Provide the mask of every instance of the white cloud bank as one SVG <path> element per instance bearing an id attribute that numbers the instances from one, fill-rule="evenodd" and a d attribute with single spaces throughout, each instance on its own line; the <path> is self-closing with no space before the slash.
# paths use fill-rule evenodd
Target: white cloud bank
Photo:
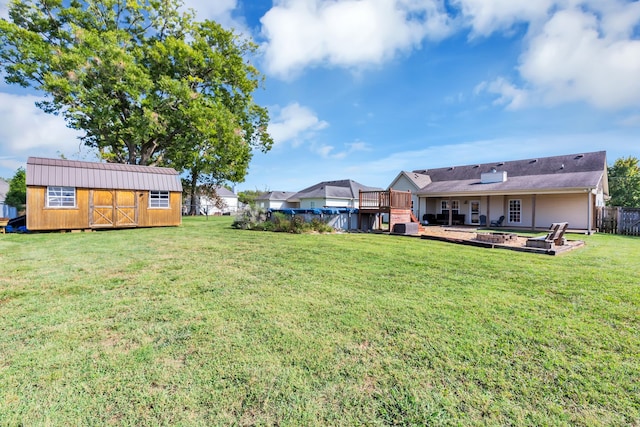
<path id="1" fill-rule="evenodd" d="M 490 82 L 484 82 L 477 88 L 498 96 L 496 102 L 515 110 L 534 104 L 553 105 L 570 102 L 585 102 L 599 109 L 620 109 L 640 106 L 640 41 L 637 36 L 640 25 L 640 3 L 614 0 L 605 1 L 556 1 L 552 12 L 540 23 L 540 16 L 544 9 L 551 10 L 548 3 L 534 14 L 536 21 L 531 23 L 517 69 L 521 87 L 502 76 Z M 485 35 L 488 31 L 483 19 L 478 22 L 472 20 L 474 31 Z M 516 16 L 500 21 L 505 28 L 517 22 Z M 460 0 L 474 4 L 477 0 Z"/>
<path id="2" fill-rule="evenodd" d="M 26 154 L 42 156 L 57 157 L 57 152 L 68 156 L 79 151 L 78 132 L 67 127 L 62 117 L 45 113 L 34 105 L 43 98 L 30 95 L 22 96 L 9 94 L 0 92 L 0 115 L 5 126 L 0 127 L 0 152 L 2 152 L 4 161 L 9 161 L 13 158 L 18 159 L 24 158 Z"/>
<path id="3" fill-rule="evenodd" d="M 288 78 L 308 66 L 324 63 L 349 68 L 380 64 L 402 51 L 408 51 L 418 46 L 424 38 L 440 39 L 450 33 L 449 20 L 438 0 L 348 0 L 340 1 L 318 0 L 281 0 L 261 18 L 263 35 L 269 40 L 265 45 L 266 68 L 270 74 Z"/>
<path id="4" fill-rule="evenodd" d="M 470 37 L 476 39 L 498 33 L 511 36 L 516 25 L 525 24 L 528 32 L 523 40 L 523 50 L 513 76 L 499 76 L 478 85 L 477 91 L 496 95 L 495 103 L 510 109 L 524 108 L 535 104 L 552 105 L 570 102 L 585 102 L 597 108 L 616 109 L 640 106 L 640 2 L 625 0 L 455 0 L 450 3 L 458 11 L 456 16 L 447 14 L 443 0 L 280 0 L 261 18 L 266 69 L 268 74 L 288 79 L 310 66 L 342 67 L 352 69 L 381 64 L 400 53 L 417 49 L 426 40 L 439 40 L 461 30 L 469 31 Z"/>

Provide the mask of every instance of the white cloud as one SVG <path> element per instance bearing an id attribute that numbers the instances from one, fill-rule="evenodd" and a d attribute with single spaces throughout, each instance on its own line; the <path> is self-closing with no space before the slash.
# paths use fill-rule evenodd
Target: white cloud
<path id="1" fill-rule="evenodd" d="M 479 94 L 483 92 L 499 95 L 499 97 L 493 101 L 493 105 L 506 105 L 506 109 L 515 110 L 524 107 L 528 102 L 529 95 L 527 91 L 516 87 L 502 77 L 499 77 L 491 82 L 483 82 L 476 86 L 475 93 Z"/>
<path id="2" fill-rule="evenodd" d="M 269 125 L 269 132 L 276 144 L 287 142 L 291 142 L 296 146 L 300 144 L 303 140 L 308 138 L 318 131 L 327 127 L 328 123 L 319 119 L 312 110 L 297 103 L 292 103 L 281 109 L 275 108 L 276 115 Z"/>
<path id="3" fill-rule="evenodd" d="M 518 23 L 526 23 L 535 22 L 545 18 L 549 10 L 556 2 L 551 0 L 453 0 L 452 4 L 458 7 L 463 15 L 463 19 L 472 31 L 472 35 L 487 36 L 497 31 L 508 30 Z"/>
<path id="4" fill-rule="evenodd" d="M 630 32 L 633 27 L 628 18 L 620 19 L 626 9 L 636 25 L 640 24 L 640 2 L 622 7 L 601 19 L 596 12 L 576 8 L 559 11 L 547 22 L 541 32 L 532 38 L 528 48 L 521 57 L 520 73 L 522 77 L 539 91 L 544 101 L 553 104 L 574 101 L 585 101 L 598 108 L 614 109 L 640 105 L 640 40 L 630 38 Z M 612 22 L 624 24 L 612 30 Z"/>
<path id="5" fill-rule="evenodd" d="M 333 159 L 338 160 L 347 158 L 347 156 L 356 152 L 366 151 L 370 151 L 370 147 L 367 143 L 360 141 L 356 141 L 356 142 L 344 144 L 344 150 L 336 152 L 334 146 L 323 144 L 316 145 L 312 145 L 312 151 L 319 155 L 323 158 L 328 159 Z"/>
<path id="6" fill-rule="evenodd" d="M 450 21 L 437 0 L 346 0 L 342 1 L 314 0 L 282 0 L 262 17 L 263 33 L 267 40 L 265 47 L 266 66 L 269 73 L 285 78 L 289 77 L 307 66 L 323 63 L 348 68 L 358 68 L 363 66 L 380 64 L 398 53 L 418 47 L 425 37 L 439 39 L 450 33 Z"/>
<path id="7" fill-rule="evenodd" d="M 5 155 L 23 156 L 27 155 L 42 156 L 56 156 L 57 152 L 68 155 L 79 151 L 79 142 L 77 138 L 80 134 L 74 130 L 67 128 L 62 117 L 44 113 L 33 104 L 43 98 L 30 95 L 19 96 L 0 92 L 0 116 L 2 120 L 2 126 L 0 126 L 0 148 Z"/>

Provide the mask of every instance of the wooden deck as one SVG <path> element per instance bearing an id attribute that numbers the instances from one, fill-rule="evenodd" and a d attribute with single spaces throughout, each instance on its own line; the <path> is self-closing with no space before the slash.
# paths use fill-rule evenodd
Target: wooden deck
<path id="1" fill-rule="evenodd" d="M 381 212 L 390 213 L 391 209 L 411 209 L 411 201 L 412 199 L 410 191 L 386 190 L 381 191 L 360 191 L 359 198 L 359 209 L 364 213 L 379 213 Z"/>
<path id="2" fill-rule="evenodd" d="M 389 214 L 389 231 L 393 231 L 394 224 L 415 222 L 419 224 L 418 220 L 412 212 L 412 196 L 411 191 L 385 190 L 380 191 L 360 191 L 359 196 L 359 205 L 358 228 L 362 230 L 368 229 L 373 226 L 373 221 L 378 221 L 378 227 L 381 228 L 381 214 L 385 213 Z M 422 229 L 421 224 L 418 229 Z"/>

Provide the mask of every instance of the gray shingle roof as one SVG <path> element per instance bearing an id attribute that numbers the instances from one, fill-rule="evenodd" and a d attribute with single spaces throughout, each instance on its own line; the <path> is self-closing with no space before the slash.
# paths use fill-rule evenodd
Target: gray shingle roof
<path id="1" fill-rule="evenodd" d="M 28 186 L 64 186 L 80 188 L 139 190 L 182 191 L 181 181 L 177 171 L 171 168 L 152 167 L 146 166 L 110 163 L 102 163 L 32 157 L 28 157 L 26 176 Z"/>
<path id="2" fill-rule="evenodd" d="M 272 191 L 261 194 L 254 200 L 271 200 L 282 201 L 286 200 L 295 194 L 297 194 L 295 192 L 279 191 Z"/>
<path id="3" fill-rule="evenodd" d="M 430 176 L 425 174 L 415 172 L 403 171 L 398 175 L 400 176 L 404 174 L 418 189 L 422 188 L 426 186 L 432 182 Z"/>
<path id="4" fill-rule="evenodd" d="M 594 188 L 606 181 L 606 151 L 540 158 L 470 165 L 413 171 L 418 174 L 429 175 L 432 182 L 419 190 L 418 194 L 423 195 L 453 193 L 470 193 L 531 191 Z M 493 169 L 507 172 L 507 180 L 503 182 L 482 184 L 480 179 L 482 173 L 489 173 Z"/>
<path id="5" fill-rule="evenodd" d="M 365 186 L 352 180 L 339 180 L 337 181 L 324 181 L 302 190 L 296 193 L 287 200 L 292 201 L 298 201 L 302 199 L 308 199 L 312 198 L 316 199 L 328 199 L 332 198 L 341 199 L 358 199 L 360 190 L 366 191 L 381 190 L 381 188 Z"/>
<path id="6" fill-rule="evenodd" d="M 237 195 L 232 191 L 223 186 L 217 186 L 215 189 L 217 195 L 221 197 L 237 197 Z"/>

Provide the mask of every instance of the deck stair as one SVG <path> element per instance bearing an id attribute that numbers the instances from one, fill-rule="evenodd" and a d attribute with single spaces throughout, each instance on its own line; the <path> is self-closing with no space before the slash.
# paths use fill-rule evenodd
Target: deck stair
<path id="1" fill-rule="evenodd" d="M 412 222 L 418 223 L 418 228 L 419 232 L 423 232 L 424 231 L 424 227 L 420 222 L 413 212 L 411 212 L 410 215 L 411 219 L 411 223 Z"/>

